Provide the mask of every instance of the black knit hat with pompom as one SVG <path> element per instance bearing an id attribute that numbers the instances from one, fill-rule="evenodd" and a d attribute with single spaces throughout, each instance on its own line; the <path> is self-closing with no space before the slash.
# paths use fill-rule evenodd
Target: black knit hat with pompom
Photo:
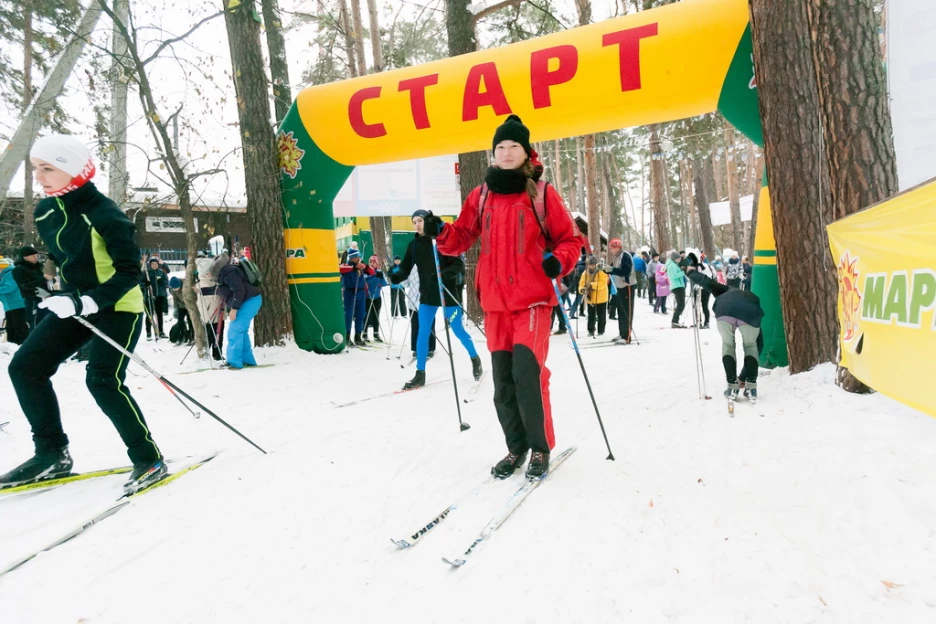
<path id="1" fill-rule="evenodd" d="M 507 140 L 514 141 L 522 145 L 527 155 L 531 156 L 532 148 L 530 142 L 530 131 L 522 122 L 519 116 L 511 114 L 507 118 L 504 123 L 497 128 L 494 135 L 492 146 L 492 151 L 501 142 Z"/>

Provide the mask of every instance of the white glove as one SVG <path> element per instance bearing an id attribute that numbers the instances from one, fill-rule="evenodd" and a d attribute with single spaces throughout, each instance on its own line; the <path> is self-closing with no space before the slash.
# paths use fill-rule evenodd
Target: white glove
<path id="1" fill-rule="evenodd" d="M 79 298 L 70 293 L 66 293 L 48 297 L 38 305 L 39 308 L 48 309 L 60 318 L 67 318 L 78 315 L 85 316 L 98 312 L 98 306 L 91 296 L 84 295 Z"/>

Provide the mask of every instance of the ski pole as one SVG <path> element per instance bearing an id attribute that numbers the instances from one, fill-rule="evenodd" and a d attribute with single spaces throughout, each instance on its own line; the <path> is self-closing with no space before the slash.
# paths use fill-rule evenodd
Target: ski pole
<path id="1" fill-rule="evenodd" d="M 264 450 L 246 436 L 182 390 L 148 365 L 144 360 L 134 353 L 128 351 L 122 347 L 115 341 L 85 319 L 79 316 L 74 316 L 76 320 L 127 357 L 131 359 L 157 378 L 162 384 L 174 394 L 177 392 L 204 411 L 223 425 L 266 455 L 266 450 Z"/>
<path id="2" fill-rule="evenodd" d="M 598 406 L 577 344 L 574 336 L 569 331 L 569 336 L 580 365 L 592 403 L 596 413 L 604 440 L 609 451 L 608 460 L 615 460 L 607 437 Z M 561 296 L 555 279 L 551 280 L 556 296 L 561 300 Z M 568 326 L 569 320 L 563 307 L 562 309 L 564 320 Z"/>
<path id="3" fill-rule="evenodd" d="M 412 323 L 411 317 L 414 311 L 410 310 L 409 313 L 406 327 L 403 339 L 401 343 L 400 351 L 397 357 L 399 361 L 402 357 L 402 353 L 405 347 L 407 336 L 408 338 L 410 330 Z"/>
<path id="4" fill-rule="evenodd" d="M 453 352 L 451 344 L 449 325 L 448 319 L 443 312 L 448 350 L 457 409 L 460 431 L 465 431 L 469 429 L 470 425 L 462 420 L 461 407 L 461 401 L 458 394 L 457 382 L 454 364 Z M 440 263 L 436 240 L 432 237 L 432 242 L 433 252 L 441 305 L 444 312 L 444 289 L 441 276 Z"/>

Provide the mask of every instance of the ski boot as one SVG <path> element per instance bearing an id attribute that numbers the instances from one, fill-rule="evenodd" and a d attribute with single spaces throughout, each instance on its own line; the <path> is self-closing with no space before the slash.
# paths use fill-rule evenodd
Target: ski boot
<path id="1" fill-rule="evenodd" d="M 742 395 L 752 404 L 756 404 L 757 398 L 757 391 L 756 382 L 747 381 Z"/>
<path id="2" fill-rule="evenodd" d="M 354 340 L 354 344 L 359 347 L 362 347 L 366 345 L 366 343 L 363 338 L 361 334 L 356 334 Z"/>
<path id="3" fill-rule="evenodd" d="M 483 373 L 482 363 L 480 356 L 475 356 L 477 357 L 471 358 L 472 365 L 473 375 L 475 381 L 479 381 Z"/>
<path id="4" fill-rule="evenodd" d="M 562 329 L 558 329 L 551 335 L 563 335 L 567 333 L 567 329 L 563 328 Z"/>
<path id="5" fill-rule="evenodd" d="M 425 386 L 425 371 L 417 370 L 415 375 L 412 379 L 405 383 L 403 389 L 404 391 L 416 389 Z"/>
<path id="6" fill-rule="evenodd" d="M 526 459 L 527 451 L 523 451 L 517 454 L 513 453 L 509 453 L 494 466 L 491 471 L 493 476 L 498 479 L 505 479 L 513 475 L 516 470 Z"/>
<path id="7" fill-rule="evenodd" d="M 66 446 L 56 451 L 35 454 L 32 458 L 8 472 L 0 476 L 0 488 L 11 487 L 67 476 L 71 473 L 73 462 Z"/>
<path id="8" fill-rule="evenodd" d="M 740 387 L 737 381 L 729 382 L 728 387 L 725 391 L 724 394 L 728 401 L 728 407 L 729 413 L 733 415 L 734 411 L 735 402 L 737 399 L 740 392 Z"/>
<path id="9" fill-rule="evenodd" d="M 123 485 L 125 495 L 129 496 L 149 487 L 166 477 L 168 470 L 167 465 L 162 457 L 152 461 L 134 462 L 134 467 L 129 480 Z"/>
<path id="10" fill-rule="evenodd" d="M 530 480 L 541 480 L 547 476 L 549 465 L 549 452 L 538 452 L 534 451 L 531 456 L 526 472 L 526 477 Z"/>

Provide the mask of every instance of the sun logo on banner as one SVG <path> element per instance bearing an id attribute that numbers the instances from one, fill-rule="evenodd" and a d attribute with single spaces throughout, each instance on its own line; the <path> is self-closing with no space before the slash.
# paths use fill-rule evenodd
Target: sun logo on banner
<path id="1" fill-rule="evenodd" d="M 858 281 L 859 273 L 857 269 L 858 257 L 852 259 L 849 252 L 845 251 L 841 258 L 837 269 L 843 318 L 842 337 L 843 341 L 850 341 L 857 335 L 860 317 L 859 311 L 862 297 L 858 287 Z"/>
<path id="2" fill-rule="evenodd" d="M 282 171 L 294 179 L 301 168 L 301 161 L 305 153 L 305 151 L 297 147 L 298 140 L 293 138 L 293 131 L 286 133 L 281 132 L 278 137 L 278 151 L 279 165 Z"/>

